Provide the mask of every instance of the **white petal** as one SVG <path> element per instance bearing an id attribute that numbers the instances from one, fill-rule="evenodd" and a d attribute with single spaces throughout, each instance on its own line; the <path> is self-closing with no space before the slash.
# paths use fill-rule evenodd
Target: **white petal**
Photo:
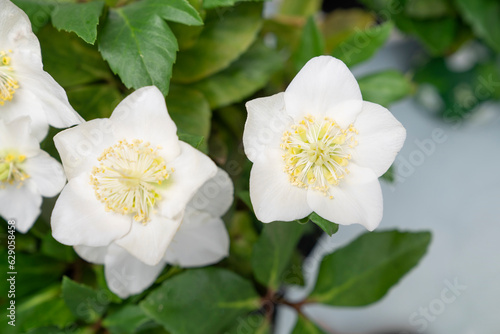
<path id="1" fill-rule="evenodd" d="M 16 229 L 25 234 L 32 226 L 40 214 L 41 210 L 42 196 L 37 191 L 33 183 L 28 180 L 20 187 L 13 185 L 6 185 L 4 189 L 0 189 L 0 215 L 6 220 L 14 219 L 16 222 Z"/>
<path id="2" fill-rule="evenodd" d="M 234 190 L 232 181 L 228 174 L 222 169 L 218 168 L 217 174 L 206 182 L 193 197 L 187 206 L 196 210 L 208 212 L 210 214 L 214 217 L 219 217 L 225 214 L 233 202 Z"/>
<path id="3" fill-rule="evenodd" d="M 107 254 L 109 246 L 95 247 L 86 246 L 82 245 L 75 245 L 74 248 L 75 252 L 82 258 L 86 261 L 92 263 L 100 264 L 104 264 L 106 254 Z"/>
<path id="4" fill-rule="evenodd" d="M 136 91 L 123 100 L 116 108 L 109 119 L 113 122 L 113 129 L 115 136 L 119 139 L 141 139 L 150 142 L 155 146 L 159 145 L 163 147 L 162 154 L 167 160 L 171 160 L 178 156 L 180 152 L 178 141 L 176 125 L 169 116 L 166 106 L 164 97 L 157 87 L 153 86 L 142 88 Z"/>
<path id="5" fill-rule="evenodd" d="M 382 218 L 383 210 L 383 202 L 380 184 L 376 175 L 370 169 L 359 167 L 352 163 L 347 166 L 351 173 L 337 185 L 330 188 L 330 193 L 333 197 L 333 200 L 317 191 L 312 190 L 308 190 L 307 199 L 310 207 L 320 216 L 330 221 L 343 225 L 360 224 L 372 232 L 379 224 Z"/>
<path id="6" fill-rule="evenodd" d="M 109 248 L 108 252 L 105 258 L 105 275 L 108 286 L 110 290 L 122 298 L 126 298 L 131 295 L 137 294 L 143 291 L 152 285 L 165 266 L 163 261 L 154 266 L 148 265 L 140 261 L 131 255 L 124 249 L 112 243 Z"/>
<path id="7" fill-rule="evenodd" d="M 51 222 L 53 237 L 62 244 L 70 245 L 105 246 L 129 232 L 132 222 L 132 218 L 128 215 L 123 215 L 111 212 L 106 212 L 104 204 L 98 201 L 95 196 L 90 181 L 89 175 L 82 174 L 78 177 L 70 180 L 59 196 L 52 213 Z"/>
<path id="8" fill-rule="evenodd" d="M 213 218 L 209 213 L 193 210 L 188 210 L 185 214 L 182 224 L 168 248 L 165 255 L 165 261 L 171 264 L 186 267 L 204 266 L 218 262 L 229 254 L 229 236 L 223 221 L 219 218 Z"/>
<path id="9" fill-rule="evenodd" d="M 0 120 L 0 149 L 11 150 L 16 150 L 20 154 L 30 157 L 37 155 L 41 150 L 38 142 L 31 134 L 31 118 L 24 116 L 15 119 L 8 123 L 1 119 Z"/>
<path id="10" fill-rule="evenodd" d="M 11 2 L 6 0 L 2 0 L 0 3 L 0 30 L 3 34 L 0 34 L 0 49 L 4 50 L 15 49 L 15 47 L 29 48 L 31 51 L 40 53 L 40 47 L 37 38 L 32 32 L 31 24 L 27 15 L 20 9 Z"/>
<path id="11" fill-rule="evenodd" d="M 109 119 L 96 119 L 81 124 L 73 128 L 59 132 L 54 138 L 55 145 L 61 157 L 66 175 L 69 180 L 83 173 L 89 173 L 92 169 L 92 167 L 98 165 L 97 159 L 103 152 L 107 148 L 117 143 L 117 141 L 112 134 L 112 124 Z"/>
<path id="12" fill-rule="evenodd" d="M 152 217 L 150 221 L 145 224 L 133 222 L 130 232 L 122 238 L 116 241 L 116 244 L 126 249 L 131 254 L 141 261 L 152 266 L 157 265 L 163 257 L 167 248 L 178 229 L 182 219 L 182 215 L 180 215 L 174 219 L 169 219 L 157 215 Z"/>
<path id="13" fill-rule="evenodd" d="M 193 196 L 207 180 L 215 176 L 217 172 L 217 168 L 214 162 L 204 154 L 185 143 L 181 141 L 180 143 L 181 152 L 179 156 L 171 162 L 167 162 L 167 168 L 174 168 L 174 172 L 170 176 L 169 180 L 165 184 L 165 189 L 161 191 L 162 199 L 158 206 L 162 216 L 172 218 L 176 216 L 185 209 L 186 206 Z"/>
<path id="14" fill-rule="evenodd" d="M 44 151 L 40 151 L 38 155 L 27 159 L 25 165 L 25 169 L 34 183 L 35 183 L 41 195 L 45 197 L 52 197 L 58 194 L 63 188 L 66 181 L 66 178 L 61 164 Z"/>
<path id="15" fill-rule="evenodd" d="M 292 118 L 286 113 L 284 101 L 284 93 L 280 93 L 273 96 L 255 99 L 246 103 L 248 114 L 243 135 L 243 141 L 245 153 L 250 161 L 254 162 L 257 157 L 267 146 L 274 147 L 279 147 L 283 132 L 289 128 L 293 122 Z"/>
<path id="16" fill-rule="evenodd" d="M 37 97 L 29 91 L 25 89 L 19 88 L 15 93 L 14 98 L 10 101 L 1 106 L 2 118 L 6 121 L 11 121 L 21 117 L 27 117 L 31 118 L 31 133 L 38 141 L 42 141 L 48 133 L 49 125 L 44 111 Z"/>
<path id="17" fill-rule="evenodd" d="M 287 113 L 296 119 L 301 118 L 308 114 L 315 116 L 322 116 L 327 110 L 340 103 L 345 101 L 362 99 L 358 84 L 354 77 L 345 64 L 339 60 L 330 56 L 320 56 L 312 59 L 303 67 L 290 84 L 285 92 L 285 102 Z"/>
<path id="18" fill-rule="evenodd" d="M 359 100 L 350 100 L 342 102 L 331 107 L 326 111 L 325 115 L 333 120 L 343 129 L 347 128 L 356 121 L 356 119 L 361 112 L 363 108 L 363 101 Z"/>
<path id="19" fill-rule="evenodd" d="M 364 102 L 362 112 L 358 117 L 354 125 L 359 132 L 357 136 L 358 144 L 355 148 L 353 159 L 358 165 L 370 168 L 379 176 L 385 173 L 394 161 L 397 154 L 403 146 L 406 136 L 406 131 L 399 121 L 396 120 L 389 110 L 377 104 Z"/>
<path id="20" fill-rule="evenodd" d="M 284 163 L 281 156 L 282 154 L 281 150 L 275 149 L 268 149 L 256 160 L 251 170 L 250 179 L 250 196 L 256 217 L 262 222 L 267 223 L 274 221 L 290 221 L 302 218 L 306 216 L 312 212 L 307 203 L 306 197 L 307 193 L 305 189 L 294 186 L 289 181 L 288 175 L 283 171 Z"/>

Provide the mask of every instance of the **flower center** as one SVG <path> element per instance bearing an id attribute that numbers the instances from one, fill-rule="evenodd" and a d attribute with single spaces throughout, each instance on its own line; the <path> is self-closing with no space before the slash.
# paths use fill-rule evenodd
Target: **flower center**
<path id="1" fill-rule="evenodd" d="M 154 149 L 150 147 L 150 143 L 145 143 L 141 140 L 134 139 L 131 144 L 125 140 L 120 141 L 115 145 L 106 149 L 98 159 L 100 165 L 93 168 L 90 179 L 94 189 L 96 198 L 104 204 L 106 211 L 111 211 L 122 214 L 134 214 L 134 219 L 144 224 L 148 222 L 156 204 L 161 198 L 159 192 L 161 183 L 169 178 L 169 174 L 164 160 L 157 152 L 161 147 Z"/>
<path id="2" fill-rule="evenodd" d="M 0 51 L 0 105 L 4 105 L 5 101 L 11 101 L 15 92 L 15 90 L 19 88 L 18 82 L 14 78 L 14 71 L 11 65 L 11 57 L 8 56 L 9 53 L 12 53 L 12 49 L 8 51 Z"/>
<path id="3" fill-rule="evenodd" d="M 338 185 L 339 181 L 349 173 L 347 166 L 351 157 L 351 149 L 358 144 L 354 136 L 359 132 L 351 125 L 344 130 L 333 120 L 326 117 L 321 120 L 317 120 L 309 114 L 297 124 L 292 125 L 291 130 L 283 133 L 281 148 L 285 151 L 283 157 L 285 164 L 284 170 L 289 176 L 289 180 L 293 185 L 304 188 L 310 188 L 322 192 L 325 196 L 329 195 L 328 191 L 331 186 Z"/>
<path id="4" fill-rule="evenodd" d="M 12 184 L 17 183 L 18 187 L 22 186 L 25 180 L 30 177 L 23 169 L 24 162 L 26 158 L 26 155 L 21 155 L 14 153 L 8 153 L 6 154 L 0 154 L 0 188 L 4 188 L 6 183 Z"/>

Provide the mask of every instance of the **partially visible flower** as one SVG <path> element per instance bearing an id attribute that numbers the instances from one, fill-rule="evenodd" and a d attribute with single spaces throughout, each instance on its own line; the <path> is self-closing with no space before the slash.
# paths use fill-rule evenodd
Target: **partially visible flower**
<path id="1" fill-rule="evenodd" d="M 8 0 L 0 0 L 0 118 L 9 121 L 21 116 L 29 116 L 32 120 L 33 135 L 40 141 L 46 136 L 48 129 L 48 124 L 58 128 L 64 128 L 79 123 L 83 120 L 70 105 L 65 92 L 61 86 L 47 73 L 43 69 L 40 46 L 38 40 L 32 31 L 30 22 L 26 14 Z"/>
<path id="2" fill-rule="evenodd" d="M 229 237 L 223 221 L 219 218 L 226 212 L 233 200 L 233 186 L 228 174 L 220 169 L 215 177 L 207 181 L 188 204 L 180 227 L 166 251 L 163 258 L 158 264 L 153 266 L 145 264 L 115 242 L 108 246 L 101 247 L 75 246 L 75 250 L 82 258 L 91 263 L 104 264 L 105 268 L 105 276 L 110 290 L 122 298 L 126 298 L 131 295 L 139 293 L 150 287 L 167 264 L 176 265 L 183 267 L 195 267 L 209 265 L 217 262 L 228 255 L 229 249 Z"/>
<path id="3" fill-rule="evenodd" d="M 80 245 L 96 247 L 107 246 L 113 243 L 125 249 L 139 260 L 151 266 L 158 265 L 180 226 L 187 203 L 204 183 L 216 174 L 218 168 L 207 156 L 178 139 L 175 126 L 168 113 L 163 95 L 156 87 L 145 87 L 134 92 L 119 104 L 109 119 L 95 119 L 59 133 L 53 138 L 61 157 L 68 181 L 57 201 L 52 214 L 51 223 L 54 238 L 63 244 L 75 246 Z"/>
<path id="4" fill-rule="evenodd" d="M 41 212 L 42 197 L 52 197 L 58 194 L 62 189 L 66 180 L 61 164 L 40 148 L 38 141 L 31 135 L 30 126 L 30 117 L 21 117 L 7 124 L 0 118 L 0 214 L 5 220 L 15 219 L 17 230 L 24 233 L 29 230 Z"/>
<path id="5" fill-rule="evenodd" d="M 253 164 L 250 179 L 250 195 L 257 218 L 265 223 L 277 220 L 289 221 L 303 218 L 314 212 L 326 219 L 344 225 L 358 223 L 370 230 L 376 229 L 382 218 L 383 208 L 382 195 L 378 178 L 388 170 L 402 146 L 406 136 L 406 131 L 387 109 L 379 105 L 363 101 L 359 87 L 354 77 L 344 63 L 332 57 L 322 56 L 312 59 L 304 66 L 283 93 L 250 101 L 246 104 L 248 115 L 243 136 L 245 152 Z"/>

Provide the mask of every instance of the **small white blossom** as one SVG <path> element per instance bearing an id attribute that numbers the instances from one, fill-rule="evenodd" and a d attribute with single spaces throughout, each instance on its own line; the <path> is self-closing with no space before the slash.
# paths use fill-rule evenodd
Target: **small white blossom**
<path id="1" fill-rule="evenodd" d="M 233 200 L 233 184 L 226 172 L 219 169 L 217 175 L 206 182 L 188 204 L 181 224 L 167 249 L 163 258 L 158 264 L 151 266 L 139 260 L 115 242 L 108 246 L 101 247 L 75 246 L 77 253 L 86 260 L 93 263 L 104 264 L 105 268 L 105 276 L 110 290 L 122 298 L 139 293 L 150 287 L 167 264 L 176 265 L 183 267 L 195 267 L 208 265 L 218 262 L 229 254 L 229 237 L 223 221 L 219 217 L 226 212 Z"/>
<path id="2" fill-rule="evenodd" d="M 108 246 L 112 243 L 124 249 L 147 265 L 154 266 L 160 262 L 180 226 L 188 202 L 203 184 L 217 173 L 217 167 L 207 156 L 178 139 L 175 126 L 168 113 L 163 95 L 156 87 L 145 87 L 134 92 L 119 104 L 109 119 L 96 119 L 61 132 L 53 138 L 61 157 L 68 181 L 57 201 L 52 214 L 51 223 L 54 238 L 64 244 L 75 246 L 79 245 L 95 247 Z"/>
<path id="3" fill-rule="evenodd" d="M 289 221 L 305 217 L 314 212 L 326 219 L 344 225 L 358 223 L 370 230 L 376 229 L 382 218 L 383 208 L 382 195 L 378 178 L 388 170 L 402 146 L 406 136 L 406 131 L 387 109 L 379 105 L 363 101 L 359 87 L 355 79 L 344 63 L 332 57 L 323 56 L 312 59 L 303 67 L 284 92 L 268 97 L 252 100 L 247 103 L 248 116 L 243 137 L 245 152 L 253 164 L 250 179 L 250 195 L 257 218 L 265 223 L 277 220 Z"/>
<path id="4" fill-rule="evenodd" d="M 21 117 L 7 124 L 0 118 L 0 214 L 5 220 L 15 219 L 17 230 L 24 233 L 29 230 L 41 212 L 42 197 L 52 197 L 58 194 L 62 189 L 66 180 L 61 164 L 40 149 L 37 139 L 31 136 L 30 117 Z"/>
<path id="5" fill-rule="evenodd" d="M 58 128 L 65 128 L 84 121 L 69 104 L 65 91 L 50 75 L 43 70 L 40 46 L 37 37 L 33 34 L 30 22 L 26 14 L 8 0 L 0 0 L 0 118 L 9 121 L 21 116 L 29 116 L 32 120 L 33 135 L 40 141 L 46 136 L 49 124 Z"/>

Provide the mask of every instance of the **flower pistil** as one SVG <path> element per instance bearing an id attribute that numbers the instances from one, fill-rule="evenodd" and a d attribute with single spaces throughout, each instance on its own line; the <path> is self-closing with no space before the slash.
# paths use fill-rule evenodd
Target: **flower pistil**
<path id="1" fill-rule="evenodd" d="M 0 188 L 4 188 L 6 183 L 12 184 L 17 183 L 18 187 L 22 186 L 23 182 L 30 176 L 23 170 L 23 164 L 27 157 L 24 155 L 11 152 L 8 152 L 4 154 L 0 154 Z"/>

